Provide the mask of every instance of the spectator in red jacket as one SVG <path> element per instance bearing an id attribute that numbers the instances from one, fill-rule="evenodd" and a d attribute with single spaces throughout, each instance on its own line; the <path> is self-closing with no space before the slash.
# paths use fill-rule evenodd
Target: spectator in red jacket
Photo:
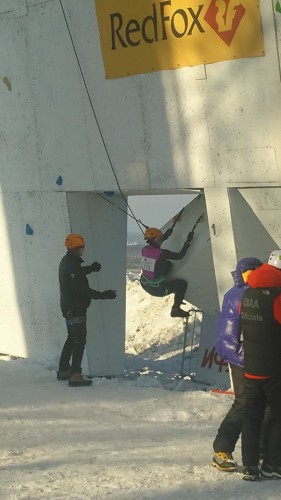
<path id="1" fill-rule="evenodd" d="M 247 280 L 249 287 L 243 294 L 240 315 L 240 326 L 243 337 L 245 372 L 245 410 L 242 428 L 242 443 L 243 479 L 253 481 L 259 478 L 259 474 L 268 478 L 281 478 L 281 250 L 276 250 L 271 253 L 268 261 L 250 274 Z M 258 467 L 259 461 L 259 442 L 262 423 L 266 405 L 270 406 L 271 414 L 271 426 L 260 472 Z"/>

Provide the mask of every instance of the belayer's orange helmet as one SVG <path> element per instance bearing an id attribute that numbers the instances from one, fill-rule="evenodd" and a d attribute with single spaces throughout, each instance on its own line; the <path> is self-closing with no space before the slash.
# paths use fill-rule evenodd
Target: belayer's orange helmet
<path id="1" fill-rule="evenodd" d="M 85 243 L 83 237 L 78 234 L 72 233 L 71 233 L 67 235 L 65 239 L 65 243 L 64 243 L 67 249 L 72 249 L 78 247 L 84 247 L 85 245 Z"/>
<path id="2" fill-rule="evenodd" d="M 144 239 L 147 240 L 149 240 L 155 238 L 160 238 L 164 235 L 163 234 L 160 229 L 154 228 L 147 228 L 145 231 L 144 235 Z"/>

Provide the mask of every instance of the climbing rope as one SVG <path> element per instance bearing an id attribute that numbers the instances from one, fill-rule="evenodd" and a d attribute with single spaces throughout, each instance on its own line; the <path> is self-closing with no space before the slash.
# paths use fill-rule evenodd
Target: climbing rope
<path id="1" fill-rule="evenodd" d="M 62 0 L 60 0 L 60 4 L 63 15 L 67 28 L 73 49 L 77 62 L 79 69 L 83 82 L 87 95 L 91 108 L 92 112 L 96 122 L 98 129 L 105 151 L 113 174 L 118 188 L 122 197 L 125 201 L 126 205 L 131 213 L 132 218 L 134 218 L 143 234 L 143 231 L 139 224 L 140 221 L 136 218 L 130 206 L 129 205 L 127 200 L 123 193 L 120 185 L 115 171 L 113 165 L 103 134 L 98 120 L 90 94 L 86 81 L 82 68 L 76 48 L 74 42 L 69 25 L 62 2 Z"/>

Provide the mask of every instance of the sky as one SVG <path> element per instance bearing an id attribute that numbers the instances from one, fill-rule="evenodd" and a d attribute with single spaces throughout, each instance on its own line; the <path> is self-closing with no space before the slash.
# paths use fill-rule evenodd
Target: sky
<path id="1" fill-rule="evenodd" d="M 14 360 L 0 354 L 1 431 L 0 500 L 237 500 L 280 500 L 280 482 L 276 480 L 261 480 L 255 484 L 241 480 L 241 450 L 239 441 L 234 454 L 239 466 L 237 473 L 221 472 L 211 466 L 212 445 L 218 426 L 233 402 L 233 396 L 212 393 L 209 386 L 193 382 L 191 377 L 180 379 L 177 375 L 182 354 L 183 320 L 169 317 L 172 295 L 162 299 L 150 297 L 143 291 L 138 282 L 127 281 L 126 340 L 125 366 L 124 375 L 111 380 L 95 378 L 91 387 L 69 388 L 66 382 L 56 380 L 57 359 L 41 364 L 21 359 Z M 196 346 L 187 349 L 187 359 L 191 360 L 192 371 L 196 371 L 197 361 Z M 196 328 L 195 343 L 199 342 L 200 329 Z"/>
<path id="2" fill-rule="evenodd" d="M 175 195 L 156 195 L 130 196 L 128 199 L 128 203 L 138 221 L 140 219 L 143 224 L 152 227 L 161 227 L 176 214 L 194 198 L 194 195 L 187 194 Z M 134 219 L 128 215 L 128 233 L 138 233 L 140 230 Z"/>

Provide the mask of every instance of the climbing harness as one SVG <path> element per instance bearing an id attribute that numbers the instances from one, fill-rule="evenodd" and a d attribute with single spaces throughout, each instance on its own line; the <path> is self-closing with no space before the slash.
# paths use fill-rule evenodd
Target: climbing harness
<path id="1" fill-rule="evenodd" d="M 140 281 L 144 285 L 148 285 L 152 287 L 159 287 L 159 284 L 166 280 L 164 279 L 166 278 L 162 277 L 157 279 L 150 279 L 146 278 L 142 273 Z"/>

